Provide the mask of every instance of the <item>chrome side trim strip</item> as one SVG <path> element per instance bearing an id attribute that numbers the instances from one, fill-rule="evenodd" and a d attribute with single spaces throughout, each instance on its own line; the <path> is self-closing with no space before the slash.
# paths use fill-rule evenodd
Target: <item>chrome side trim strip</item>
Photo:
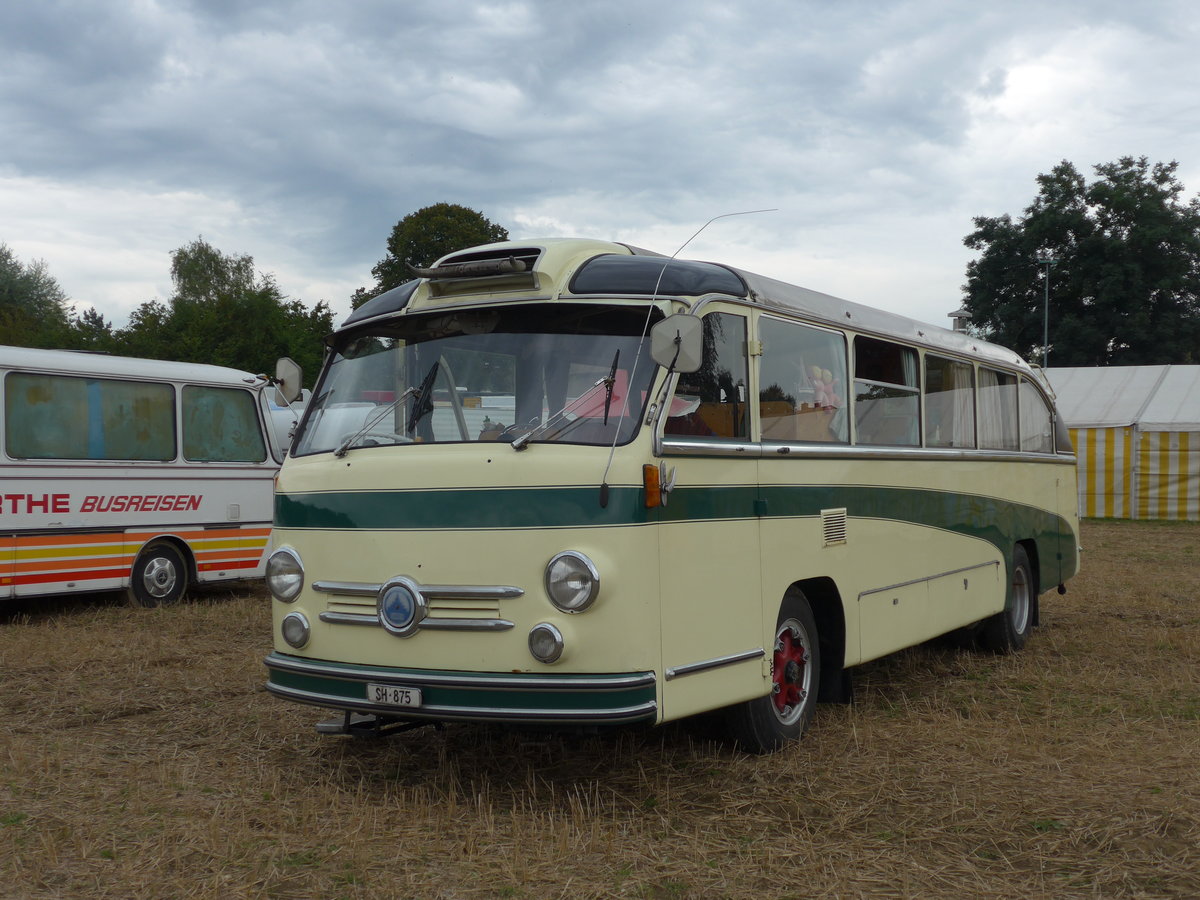
<path id="1" fill-rule="evenodd" d="M 711 659 L 668 668 L 665 673 L 665 680 L 669 681 L 677 678 L 750 660 L 762 658 L 765 654 L 763 647 L 738 653 Z"/>
<path id="2" fill-rule="evenodd" d="M 1053 465 L 1075 465 L 1075 456 L 1049 453 L 1033 453 L 966 448 L 929 448 L 857 445 L 817 442 L 769 442 L 757 443 L 726 441 L 665 435 L 655 447 L 656 454 L 662 456 L 707 456 L 773 458 L 802 456 L 809 459 L 874 459 L 997 462 L 1036 462 Z"/>
<path id="3" fill-rule="evenodd" d="M 393 708 L 374 705 L 367 701 L 328 695 L 291 688 L 282 688 L 267 682 L 266 689 L 271 693 L 286 699 L 328 708 L 360 710 L 394 716 L 399 719 L 434 719 L 444 721 L 555 722 L 607 722 L 615 724 L 645 720 L 657 716 L 657 701 L 650 701 L 632 706 L 603 709 L 550 709 L 451 707 L 429 705 L 415 708 Z"/>
<path id="4" fill-rule="evenodd" d="M 264 664 L 271 669 L 349 681 L 396 684 L 406 686 L 467 687 L 486 690 L 491 688 L 507 690 L 522 688 L 529 690 L 618 690 L 652 686 L 657 682 L 653 672 L 633 673 L 610 676 L 582 676 L 574 678 L 533 675 L 505 675 L 482 678 L 471 674 L 455 674 L 431 672 L 394 672 L 390 670 L 377 671 L 372 667 L 356 667 L 324 664 L 316 665 L 302 659 L 272 655 L 264 658 Z"/>
<path id="5" fill-rule="evenodd" d="M 448 618 L 427 617 L 420 622 L 419 630 L 470 631 L 492 632 L 509 630 L 516 626 L 513 622 L 504 619 Z M 326 623 L 371 626 L 378 626 L 382 624 L 378 614 L 327 611 L 319 614 L 319 620 Z"/>
<path id="6" fill-rule="evenodd" d="M 936 579 L 992 566 L 1000 566 L 1000 560 L 977 564 L 911 580 L 882 587 L 861 592 L 858 596 L 859 600 L 868 596 L 931 581 Z"/>
<path id="7" fill-rule="evenodd" d="M 506 600 L 519 598 L 524 595 L 524 590 L 516 586 L 494 585 L 429 585 L 417 584 L 422 594 L 428 599 Z M 324 593 L 352 596 L 376 596 L 382 588 L 382 584 L 347 582 L 314 582 L 312 586 L 313 590 Z"/>

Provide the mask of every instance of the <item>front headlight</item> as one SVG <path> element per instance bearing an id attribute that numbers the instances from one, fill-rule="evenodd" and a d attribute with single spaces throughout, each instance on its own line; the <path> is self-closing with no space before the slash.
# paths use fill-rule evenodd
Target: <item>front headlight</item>
<path id="1" fill-rule="evenodd" d="M 563 612 L 578 613 L 588 609 L 596 600 L 600 587 L 599 575 L 594 563 L 584 555 L 575 551 L 566 551 L 558 554 L 549 561 L 545 573 L 545 588 L 553 604 Z"/>
<path id="2" fill-rule="evenodd" d="M 273 553 L 269 558 L 266 565 L 266 583 L 272 595 L 278 600 L 286 603 L 294 601 L 299 595 L 304 583 L 304 570 L 299 556 L 289 548 L 281 548 Z"/>

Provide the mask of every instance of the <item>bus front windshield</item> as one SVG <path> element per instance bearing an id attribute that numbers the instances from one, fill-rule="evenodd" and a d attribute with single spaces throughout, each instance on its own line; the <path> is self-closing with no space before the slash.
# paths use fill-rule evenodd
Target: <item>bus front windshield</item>
<path id="1" fill-rule="evenodd" d="M 519 447 L 536 442 L 606 445 L 631 441 L 642 417 L 654 369 L 645 335 L 659 314 L 642 308 L 555 304 L 523 304 L 513 306 L 405 316 L 336 337 L 322 377 L 293 446 L 293 456 L 335 451 L 339 455 L 361 447 L 505 440 Z"/>

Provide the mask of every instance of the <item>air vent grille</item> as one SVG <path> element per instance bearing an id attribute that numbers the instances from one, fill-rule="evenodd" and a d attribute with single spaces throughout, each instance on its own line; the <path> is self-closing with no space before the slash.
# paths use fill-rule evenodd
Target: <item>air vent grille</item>
<path id="1" fill-rule="evenodd" d="M 823 546 L 826 547 L 847 544 L 847 514 L 846 508 L 821 510 L 823 537 Z"/>

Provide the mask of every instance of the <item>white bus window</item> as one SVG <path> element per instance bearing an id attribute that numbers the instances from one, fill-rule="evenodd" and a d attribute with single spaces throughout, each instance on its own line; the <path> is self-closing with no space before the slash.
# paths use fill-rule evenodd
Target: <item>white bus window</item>
<path id="1" fill-rule="evenodd" d="M 759 324 L 759 336 L 763 345 L 759 374 L 759 407 L 763 441 L 801 441 L 847 443 L 849 439 L 845 397 L 847 367 L 845 340 L 841 334 L 781 320 L 763 317 Z"/>
<path id="2" fill-rule="evenodd" d="M 889 342 L 859 336 L 855 338 L 855 408 L 856 444 L 919 446 L 919 429 L 918 366 L 916 353 L 913 349 Z"/>
<path id="3" fill-rule="evenodd" d="M 666 434 L 711 436 L 717 438 L 747 439 L 749 435 L 747 403 L 748 370 L 746 352 L 746 321 L 744 317 L 722 313 L 711 313 L 703 318 L 704 358 L 700 369 L 693 373 L 680 375 L 664 430 Z"/>
<path id="4" fill-rule="evenodd" d="M 1022 379 L 1019 386 L 1020 438 L 1021 449 L 1026 452 L 1054 453 L 1052 414 L 1038 389 L 1029 381 Z"/>
<path id="5" fill-rule="evenodd" d="M 1017 416 L 1017 385 L 1016 376 L 981 367 L 979 373 L 979 447 L 987 449 L 1017 450 L 1019 446 Z"/>
<path id="6" fill-rule="evenodd" d="M 972 365 L 927 354 L 925 361 L 925 434 L 926 447 L 975 447 L 974 375 Z"/>
<path id="7" fill-rule="evenodd" d="M 6 448 L 10 457 L 28 459 L 165 460 L 175 458 L 174 389 L 172 385 L 15 372 L 6 375 L 5 412 Z"/>
<path id="8" fill-rule="evenodd" d="M 266 458 L 266 449 L 253 395 L 247 391 L 237 389 L 204 387 L 188 385 L 182 391 L 184 457 L 191 461 L 216 462 L 263 462 Z"/>

